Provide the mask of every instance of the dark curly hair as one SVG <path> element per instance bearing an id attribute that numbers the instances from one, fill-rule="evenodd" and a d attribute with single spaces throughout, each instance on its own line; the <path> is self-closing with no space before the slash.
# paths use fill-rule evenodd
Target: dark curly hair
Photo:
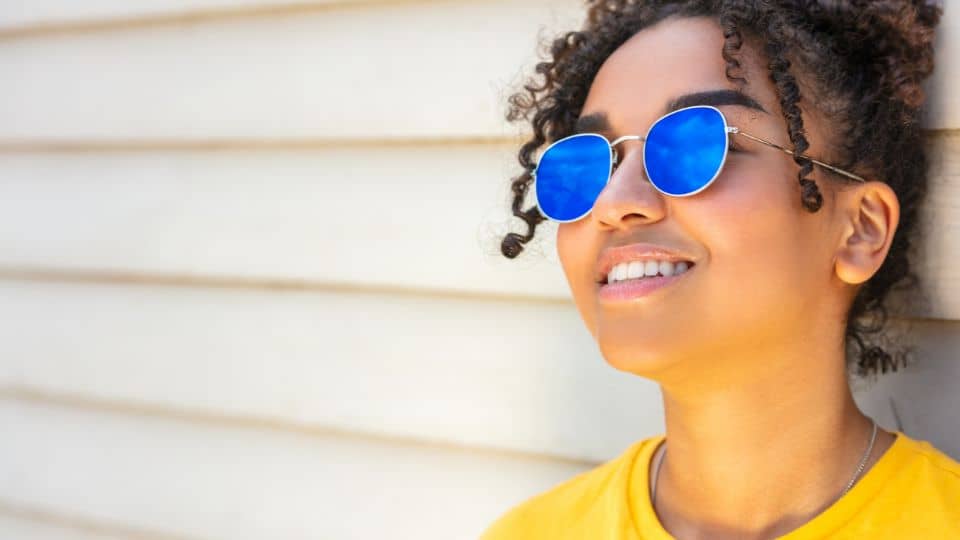
<path id="1" fill-rule="evenodd" d="M 943 9 L 924 0 L 587 0 L 587 18 L 582 30 L 567 32 L 551 42 L 549 60 L 536 64 L 535 75 L 509 99 L 508 121 L 530 121 L 533 135 L 519 148 L 518 160 L 524 171 L 512 181 L 512 213 L 528 226 L 524 234 L 509 232 L 500 243 L 503 256 L 514 259 L 534 236 L 536 226 L 545 219 L 537 207 L 523 208 L 535 165 L 534 154 L 546 144 L 571 134 L 594 77 L 605 60 L 632 35 L 670 16 L 692 17 L 705 16 L 717 20 L 725 36 L 722 52 L 729 81 L 744 84 L 738 55 L 745 39 L 764 46 L 757 50 L 765 55 L 799 168 L 798 178 L 802 205 L 809 212 L 817 212 L 824 201 L 815 182 L 808 178 L 813 164 L 801 156 L 809 146 L 799 105 L 801 98 L 797 75 L 811 94 L 804 99 L 831 120 L 836 154 L 829 157 L 842 168 L 885 181 L 897 195 L 901 206 L 900 221 L 889 252 L 878 272 L 860 287 L 847 315 L 845 332 L 849 371 L 861 376 L 896 371 L 899 364 L 907 365 L 907 350 L 901 350 L 895 357 L 879 345 L 888 315 L 885 299 L 893 287 L 912 289 L 919 282 L 910 265 L 911 238 L 918 222 L 918 210 L 926 195 L 928 162 L 920 119 L 925 97 L 921 84 L 932 72 L 934 31 Z M 829 174 L 834 181 L 846 181 L 841 175 Z"/>

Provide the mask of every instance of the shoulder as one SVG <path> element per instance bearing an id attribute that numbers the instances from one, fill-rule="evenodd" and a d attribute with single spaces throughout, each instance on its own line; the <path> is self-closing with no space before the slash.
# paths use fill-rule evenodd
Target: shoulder
<path id="1" fill-rule="evenodd" d="M 501 540 L 554 538 L 565 537 L 588 521 L 592 526 L 610 517 L 609 513 L 622 499 L 625 504 L 628 475 L 635 457 L 657 437 L 652 437 L 634 443 L 618 456 L 531 497 L 510 509 L 490 525 L 482 535 L 480 540 Z"/>
<path id="2" fill-rule="evenodd" d="M 927 441 L 904 436 L 900 468 L 889 482 L 878 501 L 877 510 L 882 510 L 883 517 L 876 516 L 875 521 L 887 523 L 890 530 L 905 530 L 909 527 L 923 538 L 960 538 L 960 463 Z"/>
<path id="3" fill-rule="evenodd" d="M 905 437 L 906 448 L 912 456 L 911 466 L 928 470 L 928 475 L 948 488 L 960 489 L 960 463 L 929 442 L 924 440 Z"/>
<path id="4" fill-rule="evenodd" d="M 935 490 L 943 490 L 957 497 L 953 499 L 954 504 L 960 500 L 960 463 L 927 441 L 905 437 L 906 449 L 912 457 L 907 465 L 916 476 L 917 483 L 927 484 Z"/>

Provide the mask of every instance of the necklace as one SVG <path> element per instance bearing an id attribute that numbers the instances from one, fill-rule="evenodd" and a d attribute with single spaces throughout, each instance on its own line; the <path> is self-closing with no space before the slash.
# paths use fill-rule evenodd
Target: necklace
<path id="1" fill-rule="evenodd" d="M 854 475 L 839 496 L 841 497 L 846 494 L 852 487 L 863 470 L 873 448 L 877 431 L 877 425 L 876 421 L 871 419 L 873 424 L 872 433 L 868 446 L 860 462 Z M 652 475 L 651 488 L 651 507 L 655 502 L 657 481 L 661 464 L 665 457 L 666 447 L 666 442 L 664 442 L 661 449 L 658 449 L 658 454 L 657 459 L 654 465 L 654 471 Z"/>

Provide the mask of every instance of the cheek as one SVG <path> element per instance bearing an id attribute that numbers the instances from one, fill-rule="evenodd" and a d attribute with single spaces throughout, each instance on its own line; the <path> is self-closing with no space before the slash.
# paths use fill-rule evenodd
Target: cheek
<path id="1" fill-rule="evenodd" d="M 746 237 L 756 237 L 776 236 L 778 231 L 783 231 L 783 224 L 797 221 L 801 210 L 799 185 L 796 178 L 796 167 L 790 159 L 774 151 L 768 152 L 764 150 L 736 155 L 728 160 L 721 175 L 705 193 L 705 197 L 691 199 L 697 208 L 691 208 L 690 215 L 703 216 L 714 223 L 704 230 L 711 231 L 714 225 L 737 233 L 728 236 L 722 233 L 712 235 L 719 244 L 742 241 Z"/>
<path id="2" fill-rule="evenodd" d="M 804 290 L 812 287 L 815 276 L 810 270 L 803 254 L 810 253 L 812 239 L 804 224 L 805 214 L 800 206 L 799 187 L 793 189 L 793 178 L 787 170 L 763 169 L 759 168 L 746 172 L 731 171 L 710 195 L 689 208 L 688 217 L 709 254 L 709 266 L 705 275 L 712 283 L 705 289 L 705 306 L 717 320 L 727 318 L 730 324 L 750 324 L 776 310 L 789 311 L 803 303 Z"/>

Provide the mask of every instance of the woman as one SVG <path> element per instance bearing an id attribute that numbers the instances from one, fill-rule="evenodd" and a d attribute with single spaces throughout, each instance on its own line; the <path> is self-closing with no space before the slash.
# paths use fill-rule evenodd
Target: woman
<path id="1" fill-rule="evenodd" d="M 926 186 L 926 163 L 919 117 L 924 98 L 921 83 L 933 70 L 932 41 L 941 10 L 921 0 L 700 0 L 678 1 L 608 0 L 590 2 L 586 27 L 553 41 L 551 60 L 537 66 L 539 77 L 512 98 L 510 120 L 529 119 L 534 134 L 518 154 L 525 172 L 513 181 L 513 211 L 529 228 L 504 238 L 503 255 L 516 257 L 544 219 L 558 221 L 556 245 L 577 308 L 608 362 L 617 369 L 657 381 L 663 394 L 666 434 L 636 442 L 618 457 L 546 491 L 509 510 L 485 531 L 485 540 L 557 538 L 666 539 L 960 538 L 960 465 L 928 442 L 880 428 L 855 405 L 847 379 L 848 369 L 861 376 L 896 368 L 898 360 L 869 338 L 884 329 L 886 297 L 893 285 L 912 280 L 907 252 Z"/>

